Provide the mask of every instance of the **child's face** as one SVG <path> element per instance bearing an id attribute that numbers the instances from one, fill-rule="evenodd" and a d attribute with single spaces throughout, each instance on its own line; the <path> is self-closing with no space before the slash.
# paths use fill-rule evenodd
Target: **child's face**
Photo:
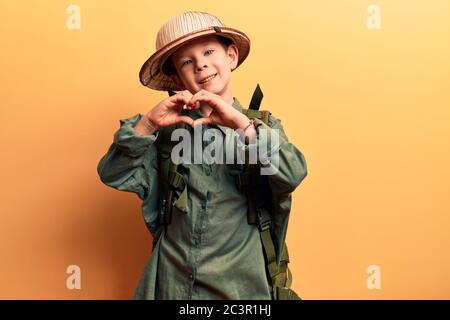
<path id="1" fill-rule="evenodd" d="M 188 90 L 193 94 L 203 89 L 215 94 L 225 97 L 231 96 L 231 70 L 236 68 L 238 60 L 238 50 L 235 44 L 231 44 L 226 51 L 224 46 L 218 41 L 216 37 L 211 35 L 195 39 L 189 42 L 180 48 L 171 56 L 172 64 L 178 75 L 172 75 L 173 81 Z M 208 76 L 214 76 L 208 80 L 204 81 Z"/>

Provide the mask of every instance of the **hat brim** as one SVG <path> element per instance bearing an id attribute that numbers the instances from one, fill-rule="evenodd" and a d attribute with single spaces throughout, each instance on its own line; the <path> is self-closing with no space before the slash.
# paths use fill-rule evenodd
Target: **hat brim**
<path id="1" fill-rule="evenodd" d="M 173 91 L 179 91 L 183 89 L 173 82 L 170 76 L 167 75 L 163 72 L 162 67 L 167 58 L 186 42 L 199 37 L 213 34 L 230 38 L 234 41 L 238 49 L 238 63 L 236 69 L 245 60 L 249 53 L 250 47 L 250 39 L 242 32 L 232 28 L 222 26 L 220 27 L 211 27 L 193 32 L 189 33 L 162 47 L 146 60 L 139 73 L 140 82 L 144 85 L 152 89 L 164 91 L 172 90 Z"/>

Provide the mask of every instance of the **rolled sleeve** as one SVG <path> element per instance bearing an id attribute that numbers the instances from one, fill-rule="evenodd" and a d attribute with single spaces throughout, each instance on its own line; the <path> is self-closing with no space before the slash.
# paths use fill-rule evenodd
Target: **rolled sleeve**
<path id="1" fill-rule="evenodd" d="M 120 129 L 115 133 L 114 138 L 114 142 L 121 151 L 128 155 L 132 157 L 138 157 L 142 155 L 155 141 L 158 137 L 159 131 L 157 131 L 150 135 L 139 135 L 134 129 L 135 125 L 139 122 L 143 115 L 141 114 L 137 114 L 130 118 L 120 120 Z"/>
<path id="2" fill-rule="evenodd" d="M 158 131 L 151 135 L 141 136 L 135 132 L 134 127 L 141 118 L 142 114 L 138 114 L 130 118 L 120 120 L 120 127 L 114 135 L 114 140 L 107 152 L 101 159 L 96 168 L 102 182 L 111 187 L 122 191 L 126 191 L 135 193 L 142 199 L 147 197 L 149 189 L 149 181 L 154 179 L 150 175 L 156 170 L 156 147 L 155 142 L 158 135 Z"/>

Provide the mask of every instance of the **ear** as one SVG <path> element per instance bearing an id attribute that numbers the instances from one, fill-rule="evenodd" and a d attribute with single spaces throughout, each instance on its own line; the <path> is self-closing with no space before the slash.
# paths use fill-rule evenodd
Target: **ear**
<path id="1" fill-rule="evenodd" d="M 173 82 L 179 87 L 182 89 L 180 90 L 186 90 L 186 89 L 182 81 L 181 80 L 178 75 L 171 75 L 170 77 Z"/>
<path id="2" fill-rule="evenodd" d="M 231 71 L 232 70 L 233 70 L 237 67 L 239 54 L 237 46 L 234 44 L 230 44 L 228 47 L 228 51 L 227 53 L 230 64 Z"/>

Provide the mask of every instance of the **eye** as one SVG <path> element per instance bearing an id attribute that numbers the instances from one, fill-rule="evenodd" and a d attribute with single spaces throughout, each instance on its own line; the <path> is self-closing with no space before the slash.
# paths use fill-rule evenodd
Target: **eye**
<path id="1" fill-rule="evenodd" d="M 205 55 L 209 55 L 213 53 L 215 51 L 211 49 L 208 50 L 207 51 L 206 50 Z"/>
<path id="2" fill-rule="evenodd" d="M 182 67 L 186 65 L 191 62 L 193 61 L 191 60 L 187 60 L 185 61 L 181 64 L 181 68 Z"/>

